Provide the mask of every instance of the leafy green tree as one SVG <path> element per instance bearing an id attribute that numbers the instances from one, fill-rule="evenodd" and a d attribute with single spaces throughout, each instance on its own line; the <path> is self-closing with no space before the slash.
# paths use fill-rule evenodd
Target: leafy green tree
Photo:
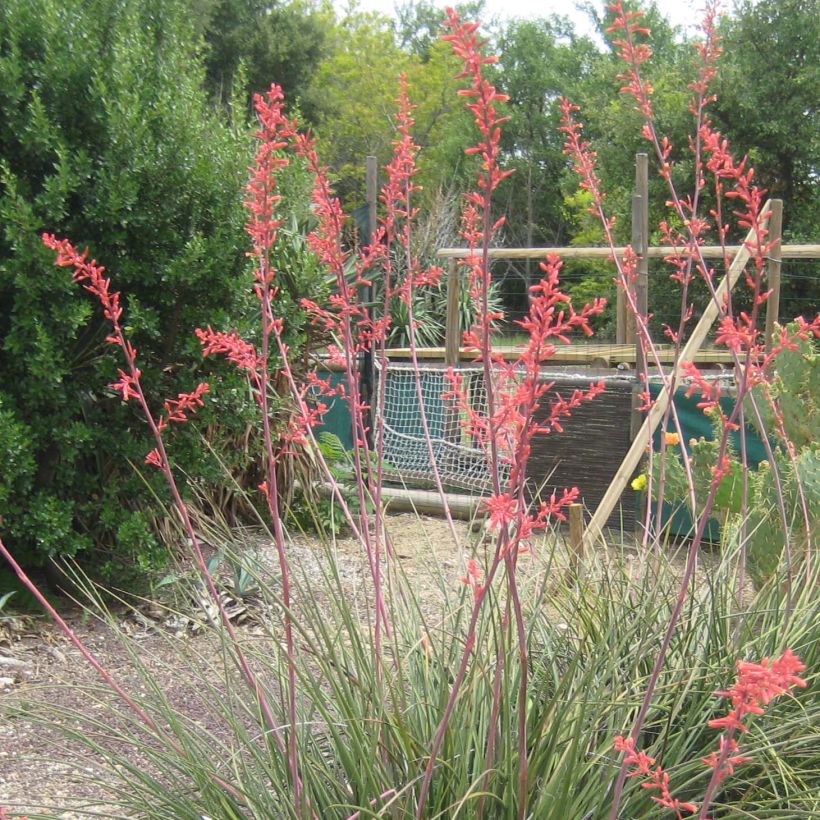
<path id="1" fill-rule="evenodd" d="M 407 74 L 411 98 L 417 107 L 414 113 L 416 121 L 415 137 L 421 148 L 419 181 L 432 197 L 439 189 L 460 190 L 463 183 L 464 150 L 469 144 L 469 121 L 455 92 L 458 86 L 457 71 L 449 45 L 438 40 L 430 44 L 423 58 L 400 47 L 392 21 L 382 15 L 356 12 L 343 17 L 335 30 L 333 42 L 324 61 L 317 70 L 313 84 L 304 101 L 307 109 L 315 112 L 314 120 L 321 154 L 334 173 L 337 191 L 347 204 L 356 207 L 364 202 L 364 168 L 366 155 L 375 155 L 382 167 L 391 155 L 399 77 Z"/>
<path id="2" fill-rule="evenodd" d="M 416 56 L 425 62 L 430 59 L 435 44 L 440 40 L 447 14 L 444 9 L 436 5 L 430 0 L 406 0 L 395 5 L 395 29 L 399 44 L 402 49 Z M 484 0 L 475 0 L 471 2 L 452 4 L 463 19 L 474 20 L 483 18 Z"/>
<path id="3" fill-rule="evenodd" d="M 328 55 L 318 68 L 304 99 L 306 106 L 313 111 L 320 154 L 334 172 L 338 193 L 345 201 L 360 204 L 363 200 L 364 163 L 366 155 L 375 155 L 383 165 L 389 155 L 393 133 L 393 121 L 399 76 L 411 66 L 411 57 L 397 46 L 390 20 L 378 14 L 355 12 L 344 17 L 334 29 Z"/>
<path id="4" fill-rule="evenodd" d="M 733 14 L 725 19 L 722 28 L 724 50 L 717 85 L 716 121 L 737 149 L 748 154 L 761 182 L 773 196 L 784 200 L 784 239 L 793 242 L 816 242 L 820 233 L 820 63 L 820 0 L 761 0 L 755 3 L 744 1 L 737 5 Z M 800 312 L 812 316 L 820 309 L 820 269 L 816 266 L 786 261 L 783 268 L 782 308 L 786 319 Z"/>
<path id="5" fill-rule="evenodd" d="M 584 79 L 594 66 L 599 54 L 590 39 L 576 36 L 570 22 L 563 18 L 553 17 L 548 19 L 512 21 L 501 34 L 497 45 L 500 55 L 499 84 L 510 98 L 509 109 L 510 120 L 506 126 L 503 145 L 509 164 L 518 170 L 505 185 L 507 222 L 505 233 L 509 244 L 527 246 L 563 244 L 567 237 L 563 205 L 559 194 L 566 167 L 562 136 L 559 130 L 561 97 L 578 97 Z"/>
<path id="6" fill-rule="evenodd" d="M 333 14 L 326 8 L 321 8 L 307 0 L 287 0 L 283 3 L 266 0 L 201 0 L 203 6 L 206 76 L 206 84 L 214 99 L 226 105 L 236 93 L 249 100 L 252 94 L 265 92 L 274 81 L 282 87 L 288 100 L 296 101 L 301 99 L 325 53 L 326 42 L 333 24 Z"/>
<path id="7" fill-rule="evenodd" d="M 816 240 L 820 214 L 820 194 L 817 183 L 820 172 L 820 8 L 820 0 L 760 0 L 754 4 L 745 0 L 735 7 L 734 14 L 724 19 L 722 31 L 724 49 L 717 86 L 717 120 L 739 148 L 748 153 L 761 181 L 773 196 L 782 197 L 787 204 L 783 212 L 787 228 L 793 234 Z"/>
<path id="8" fill-rule="evenodd" d="M 641 135 L 642 117 L 635 109 L 633 100 L 618 92 L 624 83 L 619 77 L 624 67 L 612 46 L 605 28 L 612 22 L 612 11 L 606 10 L 599 22 L 606 46 L 576 87 L 578 96 L 571 101 L 580 105 L 587 138 L 591 139 L 598 156 L 601 175 L 606 182 L 608 205 L 618 220 L 616 231 L 621 241 L 629 241 L 630 229 L 631 198 L 634 190 L 634 159 L 637 152 L 649 152 L 651 168 L 654 164 L 651 147 Z M 685 191 L 691 187 L 691 166 L 688 138 L 694 121 L 688 109 L 691 93 L 687 87 L 694 77 L 692 45 L 671 25 L 653 3 L 645 7 L 644 23 L 650 29 L 653 57 L 643 68 L 654 90 L 653 101 L 660 130 L 672 141 L 677 172 L 676 180 Z M 664 204 L 667 198 L 663 181 L 650 173 L 652 188 L 650 195 L 650 225 L 656 225 L 660 219 L 670 217 Z M 643 4 L 631 3 L 634 8 L 644 8 Z"/>

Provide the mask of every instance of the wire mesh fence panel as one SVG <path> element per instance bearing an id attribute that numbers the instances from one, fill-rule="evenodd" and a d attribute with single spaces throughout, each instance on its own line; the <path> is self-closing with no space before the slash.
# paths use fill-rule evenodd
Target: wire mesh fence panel
<path id="1" fill-rule="evenodd" d="M 387 464 L 387 477 L 410 483 L 434 484 L 434 466 L 445 486 L 478 493 L 491 491 L 493 481 L 491 461 L 485 449 L 468 430 L 466 413 L 453 396 L 454 387 L 447 375 L 447 369 L 440 363 L 424 364 L 417 371 L 412 364 L 391 362 L 386 368 L 377 363 L 377 377 L 384 380 L 385 398 L 382 420 L 384 433 L 384 457 Z M 457 372 L 464 401 L 473 412 L 485 417 L 488 411 L 485 373 L 483 367 L 460 367 Z M 499 482 L 505 486 L 509 477 L 509 464 L 504 462 L 497 467 Z"/>
<path id="2" fill-rule="evenodd" d="M 781 272 L 780 315 L 781 323 L 800 316 L 810 320 L 820 312 L 820 259 L 787 259 L 782 262 Z"/>
<path id="3" fill-rule="evenodd" d="M 598 298 L 606 298 L 607 305 L 603 313 L 592 320 L 594 337 L 580 336 L 572 341 L 581 356 L 585 350 L 590 362 L 612 367 L 631 356 L 616 341 L 616 305 L 618 289 L 614 279 L 615 265 L 604 259 L 572 259 L 566 259 L 561 276 L 561 287 L 577 308 Z M 512 357 L 526 344 L 528 337 L 520 325 L 529 308 L 528 288 L 542 276 L 539 259 L 492 259 L 489 307 L 491 312 L 500 316 L 493 322 L 493 348 Z M 710 291 L 702 276 L 695 271 L 683 305 L 681 284 L 670 276 L 675 270 L 661 258 L 649 258 L 648 278 L 649 329 L 656 344 L 672 346 L 674 340 L 671 334 L 679 332 L 682 311 L 691 304 L 692 311 L 684 324 L 680 341 L 684 343 L 711 298 Z M 787 259 L 782 260 L 779 320 L 784 323 L 798 316 L 813 318 L 820 309 L 820 259 Z M 735 311 L 751 311 L 753 298 L 751 290 L 742 279 L 731 294 Z M 708 259 L 715 285 L 725 276 L 729 264 L 721 259 Z M 461 332 L 470 320 L 477 321 L 477 314 L 464 310 L 462 314 Z M 712 347 L 717 332 L 715 326 L 705 344 Z M 766 307 L 762 306 L 759 325 L 763 328 Z M 470 287 L 462 280 L 462 287 L 466 294 Z"/>
<path id="4" fill-rule="evenodd" d="M 453 400 L 453 384 L 442 363 L 422 364 L 417 371 L 409 362 L 390 362 L 387 368 L 378 367 L 378 377 L 385 380 L 385 402 L 383 416 L 386 479 L 425 486 L 433 485 L 433 463 L 445 487 L 485 496 L 492 491 L 493 479 L 490 455 L 471 430 L 466 407 L 483 419 L 488 413 L 484 367 L 461 366 L 456 371 L 462 408 Z M 533 443 L 527 471 L 528 496 L 534 500 L 565 488 L 580 487 L 582 500 L 592 509 L 599 502 L 630 443 L 630 419 L 633 379 L 622 377 L 608 378 L 603 396 L 576 409 L 570 418 L 562 421 L 563 432 L 537 436 Z M 589 388 L 590 376 L 544 370 L 541 377 L 551 385 L 536 420 L 548 413 L 550 402 L 557 397 L 569 398 L 575 390 Z M 511 454 L 505 451 L 503 432 L 496 437 L 500 459 L 498 478 L 502 490 L 508 487 Z M 504 374 L 493 370 L 494 390 L 513 390 L 509 369 Z M 624 521 L 632 521 L 635 496 L 631 494 L 621 513 Z"/>

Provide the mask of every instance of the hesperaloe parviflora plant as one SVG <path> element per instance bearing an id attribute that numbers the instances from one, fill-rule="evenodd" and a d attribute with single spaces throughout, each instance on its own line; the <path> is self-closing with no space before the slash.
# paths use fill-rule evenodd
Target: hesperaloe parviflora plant
<path id="1" fill-rule="evenodd" d="M 714 127 L 708 115 L 708 105 L 716 99 L 711 90 L 720 53 L 716 3 L 707 5 L 703 26 L 704 39 L 697 47 L 697 76 L 690 86 L 694 137 L 689 141 L 694 155 L 692 193 L 681 195 L 674 179 L 673 144 L 658 131 L 650 84 L 644 71 L 652 53 L 641 11 L 627 11 L 619 0 L 609 6 L 614 18 L 609 30 L 618 38 L 613 42 L 624 65 L 622 93 L 632 98 L 644 121 L 642 132 L 656 156 L 660 175 L 667 184 L 670 219 L 659 226 L 664 243 L 677 249 L 667 260 L 673 268 L 671 278 L 681 285 L 681 316 L 678 328 L 666 327 L 666 334 L 675 345 L 676 357 L 668 371 L 663 366 L 649 330 L 648 317 L 641 313 L 636 298 L 637 256 L 630 247 L 621 260 L 613 253 L 617 271 L 617 283 L 625 291 L 628 308 L 634 315 L 647 366 L 642 375 L 646 410 L 651 406 L 648 367 L 652 365 L 672 397 L 682 375 L 689 377 L 690 392 L 701 391 L 703 410 L 720 417 L 721 435 L 705 500 L 698 508 L 695 502 L 695 482 L 688 454 L 681 446 L 680 459 L 688 481 L 691 504 L 697 515 L 679 595 L 629 738 L 620 745 L 627 753 L 616 781 L 610 818 L 618 817 L 628 762 L 635 763 L 633 747 L 640 735 L 671 640 L 679 621 L 717 495 L 729 467 L 729 435 L 733 431 L 745 432 L 744 406 L 750 407 L 754 421 L 765 431 L 758 399 L 763 395 L 777 414 L 775 396 L 764 387 L 773 380 L 772 365 L 778 354 L 820 333 L 820 315 L 809 322 L 800 318 L 767 346 L 758 322 L 769 291 L 765 287 L 766 259 L 772 247 L 767 228 L 768 213 L 764 211 L 765 191 L 755 184 L 754 171 L 746 159 L 736 161 L 725 138 Z M 707 378 L 693 361 L 680 361 L 681 343 L 693 314 L 688 288 L 696 274 L 702 278 L 719 310 L 719 326 L 715 342 L 733 353 L 735 392 L 733 409 L 727 413 L 720 401 L 721 383 Z M 751 241 L 747 243 L 751 259 L 743 275 L 751 293 L 752 308 L 748 313 L 735 310 L 730 289 L 725 299 L 719 297 L 717 275 L 700 250 L 711 230 L 722 247 L 727 247 L 730 228 L 725 206 L 727 198 L 734 206 L 738 226 L 751 232 Z M 591 211 L 599 218 L 614 252 L 613 219 L 606 213 L 602 183 L 596 171 L 595 154 L 581 136 L 582 128 L 576 117 L 577 107 L 565 99 L 562 129 L 567 136 L 566 150 L 594 201 Z M 672 401 L 661 426 L 664 433 L 671 421 L 676 431 L 673 438 L 662 436 L 659 464 L 649 466 L 660 471 L 659 479 L 648 484 L 657 488 L 655 517 L 660 520 L 663 508 L 666 443 L 683 441 L 683 431 Z M 781 482 L 775 477 L 785 540 L 787 583 L 790 587 L 793 558 L 790 547 L 790 528 Z M 741 595 L 745 578 L 746 544 L 742 543 L 738 582 Z M 699 813 L 704 818 L 715 787 L 714 777 Z M 651 538 L 651 503 L 647 508 L 644 544 Z M 710 182 L 713 205 L 709 209 L 704 195 Z M 803 559 L 810 562 L 813 546 L 807 543 Z M 740 446 L 744 469 L 748 469 L 745 447 Z M 771 446 L 764 432 L 763 440 L 773 458 Z M 749 516 L 747 506 L 740 510 L 741 517 Z"/>

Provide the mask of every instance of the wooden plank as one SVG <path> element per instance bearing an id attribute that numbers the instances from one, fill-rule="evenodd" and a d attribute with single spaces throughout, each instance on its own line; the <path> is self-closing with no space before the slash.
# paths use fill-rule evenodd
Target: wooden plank
<path id="1" fill-rule="evenodd" d="M 581 344 L 567 345 L 557 344 L 555 353 L 545 365 L 556 364 L 591 364 L 597 360 L 608 366 L 622 363 L 635 364 L 635 347 L 623 345 L 591 345 Z M 710 348 L 696 352 L 694 362 L 706 364 L 731 364 L 733 360 L 731 353 L 723 349 Z M 418 359 L 428 361 L 445 361 L 446 351 L 444 347 L 417 349 Z M 523 345 L 503 347 L 499 345 L 494 351 L 510 361 L 519 357 Z M 386 351 L 388 357 L 395 360 L 410 359 L 410 348 L 391 348 Z M 658 357 L 662 363 L 671 363 L 674 358 L 674 349 L 667 345 L 658 347 Z M 469 362 L 475 360 L 475 354 L 461 348 L 456 361 Z"/>
<path id="2" fill-rule="evenodd" d="M 440 515 L 445 510 L 441 494 L 437 491 L 392 487 L 385 486 L 380 489 L 386 512 L 413 511 L 423 514 Z M 482 496 L 446 492 L 445 496 L 451 515 L 455 518 L 471 521 L 481 516 Z M 318 490 L 323 496 L 332 497 L 335 491 L 328 483 L 318 484 Z M 352 492 L 353 488 L 341 483 L 340 488 L 346 492 Z"/>
<path id="3" fill-rule="evenodd" d="M 570 535 L 569 539 L 571 555 L 571 566 L 575 574 L 577 574 L 584 557 L 584 544 L 583 505 L 578 503 L 569 504 L 568 514 Z"/>
<path id="4" fill-rule="evenodd" d="M 491 259 L 542 259 L 549 254 L 557 254 L 563 259 L 610 259 L 613 251 L 609 248 L 595 247 L 546 247 L 542 248 L 490 248 L 489 253 Z M 795 244 L 781 246 L 781 259 L 820 259 L 820 244 Z M 648 258 L 663 258 L 681 251 L 671 246 L 655 246 L 649 248 L 647 252 Z M 468 249 L 458 248 L 442 248 L 437 251 L 437 255 L 442 258 L 465 258 L 471 253 Z M 724 258 L 724 249 L 719 246 L 702 246 L 701 251 L 704 258 Z M 725 248 L 726 255 L 730 258 L 735 258 L 743 246 L 731 245 Z M 620 256 L 624 253 L 626 247 L 620 246 L 614 249 L 616 254 Z"/>
<path id="5" fill-rule="evenodd" d="M 590 521 L 585 534 L 587 547 L 603 537 L 603 528 L 613 511 L 644 454 L 646 444 L 665 414 L 670 398 L 668 389 L 664 386 L 649 412 L 642 426 L 614 477 L 607 492 Z M 754 243 L 756 230 L 752 227 L 716 292 L 715 297 L 707 305 L 703 314 L 681 352 L 680 362 L 692 362 L 719 314 L 725 299 L 742 273 L 751 256 L 746 244 Z M 766 216 L 760 223 L 765 227 L 772 202 L 768 201 L 761 210 Z M 676 369 L 679 375 L 684 374 L 679 364 Z"/>
<path id="6" fill-rule="evenodd" d="M 782 254 L 781 247 L 782 231 L 783 201 L 775 198 L 772 202 L 772 212 L 769 225 L 769 240 L 775 243 L 769 253 L 767 265 L 767 288 L 771 291 L 766 304 L 765 331 L 764 337 L 767 351 L 771 348 L 772 338 L 775 324 L 779 319 L 779 311 L 781 284 L 781 262 Z"/>

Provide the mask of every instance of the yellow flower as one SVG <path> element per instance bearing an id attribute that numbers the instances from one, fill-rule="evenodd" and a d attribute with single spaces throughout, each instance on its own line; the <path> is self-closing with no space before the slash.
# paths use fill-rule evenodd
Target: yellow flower
<path id="1" fill-rule="evenodd" d="M 665 442 L 667 446 L 671 447 L 679 445 L 680 441 L 680 437 L 678 433 L 672 432 L 666 432 L 665 435 Z"/>
<path id="2" fill-rule="evenodd" d="M 632 481 L 631 484 L 632 489 L 638 492 L 641 492 L 645 490 L 648 484 L 648 479 L 646 474 L 641 474 Z"/>

